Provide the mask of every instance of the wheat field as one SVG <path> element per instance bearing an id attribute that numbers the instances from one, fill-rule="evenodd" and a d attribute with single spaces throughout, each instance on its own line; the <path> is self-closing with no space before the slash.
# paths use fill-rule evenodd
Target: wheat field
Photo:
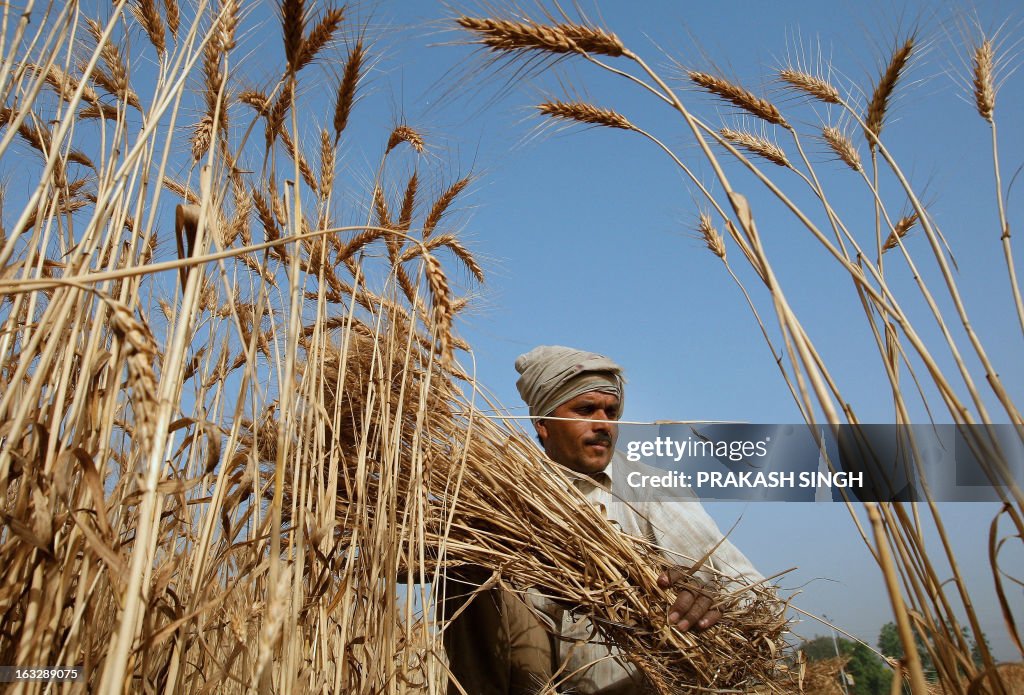
<path id="1" fill-rule="evenodd" d="M 669 561 L 645 540 L 625 536 L 580 498 L 563 470 L 546 465 L 521 427 L 507 418 L 472 369 L 472 347 L 459 337 L 459 321 L 486 270 L 451 222 L 474 177 L 450 175 L 421 131 L 383 117 L 367 171 L 349 164 L 349 132 L 375 58 L 373 44 L 351 8 L 296 0 L 281 1 L 272 24 L 245 31 L 253 7 L 240 0 L 121 0 L 108 4 L 29 1 L 2 5 L 0 159 L 18 170 L 18 185 L 4 190 L 0 250 L 0 665 L 81 667 L 82 679 L 57 685 L 20 681 L 13 692 L 438 693 L 448 684 L 438 609 L 450 578 L 469 567 L 484 571 L 484 586 L 541 590 L 586 614 L 660 692 L 794 692 L 803 688 L 799 661 L 786 644 L 787 605 L 768 584 L 730 598 L 721 626 L 703 638 L 677 632 L 664 624 L 669 595 L 656 580 Z M 1011 423 L 1024 423 L 973 332 L 950 270 L 942 286 L 954 313 L 934 317 L 947 330 L 937 346 L 925 341 L 885 280 L 883 252 L 915 262 L 902 240 L 912 228 L 928 237 L 932 262 L 948 272 L 940 232 L 908 181 L 902 191 L 910 212 L 877 195 L 877 227 L 868 247 L 848 229 L 814 174 L 788 110 L 712 71 L 688 70 L 692 86 L 782 131 L 792 145 L 735 127 L 715 128 L 694 114 L 663 78 L 609 29 L 553 7 L 543 14 L 453 14 L 449 29 L 507 67 L 537 56 L 572 59 L 634 81 L 676 113 L 697 145 L 684 156 L 618 111 L 565 93 L 537 104 L 539 117 L 621 131 L 659 146 L 703 195 L 697 230 L 708 249 L 750 296 L 731 264 L 739 259 L 764 288 L 781 345 L 750 304 L 803 417 L 810 423 L 857 422 L 776 277 L 746 195 L 733 187 L 721 160 L 740 162 L 784 205 L 789 202 L 765 165 L 799 176 L 820 201 L 825 221 L 790 203 L 791 214 L 829 254 L 862 302 L 899 411 L 911 391 L 900 388 L 901 369 L 936 384 L 940 406 L 959 424 L 990 422 L 980 390 L 989 389 Z M 923 634 L 945 692 L 963 692 L 986 675 L 999 693 L 991 654 L 974 667 L 955 616 L 962 613 L 977 633 L 966 583 L 954 576 L 960 607 L 952 609 L 920 540 L 922 523 L 942 524 L 933 504 L 870 506 L 872 528 L 861 530 L 885 578 L 904 644 Z M 879 166 L 903 178 L 883 139 L 890 98 L 917 46 L 912 36 L 897 46 L 862 104 L 821 75 L 793 68 L 778 75 L 801 98 L 844 110 L 857 129 L 826 126 L 819 136 L 869 189 Z M 982 37 L 973 52 L 976 110 L 996 133 L 995 45 Z M 983 365 L 983 379 L 960 357 L 956 375 L 939 368 L 932 351 L 965 348 Z M 1003 512 L 1020 535 L 1023 495 L 1010 479 Z M 897 667 L 917 694 L 928 691 L 914 657 Z M 695 150 L 717 178 L 712 191 L 686 162 Z M 1004 217 L 1006 264 L 1016 290 L 1013 251 Z M 246 60 L 271 40 L 280 59 Z M 990 475 L 1007 482 L 996 455 Z"/>

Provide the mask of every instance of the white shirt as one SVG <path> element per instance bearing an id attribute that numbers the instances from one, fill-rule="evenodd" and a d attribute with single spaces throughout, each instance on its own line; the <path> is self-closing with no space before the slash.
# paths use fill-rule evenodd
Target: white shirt
<path id="1" fill-rule="evenodd" d="M 708 561 L 712 568 L 732 578 L 741 585 L 760 581 L 763 577 L 730 541 L 724 539 L 717 525 L 690 490 L 674 500 L 654 499 L 640 491 L 639 498 L 627 503 L 612 494 L 610 482 L 617 479 L 621 484 L 632 470 L 655 475 L 665 473 L 641 464 L 630 462 L 618 451 L 603 474 L 608 477 L 600 484 L 592 478 L 574 474 L 573 484 L 593 506 L 628 535 L 644 539 L 661 548 L 670 563 L 690 567 L 721 541 Z M 557 641 L 557 663 L 568 662 L 560 676 L 576 673 L 559 686 L 559 690 L 589 695 L 631 692 L 635 669 L 623 659 L 608 658 L 613 651 L 598 641 L 589 641 L 589 636 L 599 635 L 587 617 L 574 620 L 568 611 L 534 591 L 527 594 L 534 606 L 549 618 L 549 625 L 565 639 Z"/>

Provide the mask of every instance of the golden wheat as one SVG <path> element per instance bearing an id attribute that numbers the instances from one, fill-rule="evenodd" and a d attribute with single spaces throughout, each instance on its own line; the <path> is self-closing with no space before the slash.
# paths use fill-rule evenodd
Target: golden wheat
<path id="1" fill-rule="evenodd" d="M 991 40 L 985 39 L 980 45 L 975 48 L 973 58 L 973 83 L 976 106 L 979 114 L 986 120 L 991 122 L 995 104 L 995 90 L 993 72 L 993 62 L 994 52 Z"/>
<path id="2" fill-rule="evenodd" d="M 726 140 L 779 166 L 786 167 L 791 166 L 782 149 L 776 144 L 764 138 L 745 131 L 739 131 L 729 128 L 722 128 L 719 133 Z"/>
<path id="3" fill-rule="evenodd" d="M 874 148 L 876 144 L 876 139 L 880 136 L 893 94 L 899 81 L 906 69 L 915 46 L 915 40 L 913 35 L 894 51 L 873 91 L 864 117 L 865 135 L 870 147 Z"/>
<path id="4" fill-rule="evenodd" d="M 724 79 L 707 73 L 691 71 L 686 74 L 693 83 L 755 116 L 773 124 L 788 128 L 788 124 L 776 107 L 768 101 L 758 97 L 747 90 Z"/>
<path id="5" fill-rule="evenodd" d="M 554 118 L 627 130 L 636 130 L 635 126 L 624 116 L 612 110 L 598 107 L 588 103 L 576 101 L 568 102 L 554 100 L 538 104 L 537 109 L 542 114 Z"/>
<path id="6" fill-rule="evenodd" d="M 799 91 L 809 95 L 823 102 L 833 104 L 840 104 L 842 100 L 838 90 L 826 80 L 806 72 L 792 69 L 781 69 L 778 76 L 791 87 Z"/>

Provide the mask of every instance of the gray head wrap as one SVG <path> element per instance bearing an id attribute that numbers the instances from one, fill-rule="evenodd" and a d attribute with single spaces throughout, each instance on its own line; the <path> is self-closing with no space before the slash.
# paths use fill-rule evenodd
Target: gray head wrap
<path id="1" fill-rule="evenodd" d="M 625 380 L 622 375 L 622 368 L 615 362 L 601 355 L 561 346 L 540 346 L 516 358 L 515 367 L 520 376 L 516 384 L 519 393 L 528 406 L 531 415 L 541 417 L 549 415 L 561 404 L 583 393 L 597 391 L 613 393 L 619 398 L 621 411 L 624 395 Z"/>

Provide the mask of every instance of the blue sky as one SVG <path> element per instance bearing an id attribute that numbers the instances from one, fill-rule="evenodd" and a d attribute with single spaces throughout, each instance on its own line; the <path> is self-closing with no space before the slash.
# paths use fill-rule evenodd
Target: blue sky
<path id="1" fill-rule="evenodd" d="M 436 21 L 451 13 L 430 2 L 379 2 L 371 14 L 374 28 L 389 25 L 401 34 L 381 33 L 382 60 L 366 87 L 363 118 L 382 109 L 427 133 L 454 178 L 471 170 L 478 175 L 461 221 L 464 237 L 482 260 L 489 280 L 459 327 L 473 347 L 479 377 L 514 414 L 525 414 L 514 388 L 514 357 L 538 344 L 569 344 L 605 353 L 625 365 L 629 381 L 627 419 L 719 419 L 774 423 L 800 419 L 741 295 L 717 260 L 693 236 L 698 196 L 665 157 L 633 134 L 596 129 L 542 130 L 529 105 L 560 93 L 561 85 L 541 76 L 507 86 L 502 73 L 474 71 L 474 53 Z M 732 78 L 775 99 L 803 132 L 830 118 L 795 102 L 772 81 L 772 71 L 812 46 L 835 66 L 837 81 L 869 89 L 897 35 L 916 25 L 923 51 L 895 102 L 885 134 L 949 240 L 959 265 L 959 281 L 977 329 L 1012 394 L 1024 394 L 1020 331 L 1013 318 L 995 214 L 987 126 L 975 113 L 965 85 L 966 66 L 956 50 L 966 18 L 951 5 L 907 2 L 901 8 L 863 3 L 605 2 L 593 13 L 659 70 L 675 59 L 698 71 L 717 66 Z M 780 584 L 803 591 L 794 603 L 809 612 L 829 615 L 837 624 L 872 644 L 891 613 L 879 573 L 842 505 L 712 503 L 707 508 L 725 529 L 740 519 L 732 540 L 767 574 L 796 567 Z M 760 229 L 789 297 L 863 422 L 891 422 L 893 415 L 878 360 L 849 282 L 799 227 L 775 211 L 762 188 L 737 177 L 754 208 Z M 944 518 L 986 632 L 1000 659 L 1014 657 L 995 601 L 985 543 L 996 508 L 988 503 L 942 504 Z M 559 66 L 562 82 L 599 105 L 614 107 L 696 162 L 696 153 L 681 124 L 667 109 L 628 86 L 567 60 Z M 871 238 L 870 208 L 859 181 L 815 144 L 808 152 L 864 243 Z M 1023 91 L 1015 74 L 1002 86 L 997 103 L 1005 181 L 1024 160 L 1024 141 L 1018 124 Z M 1012 3 L 977 2 L 977 19 L 989 32 L 1002 25 L 1009 44 L 1022 37 L 1020 14 Z M 931 345 L 937 336 L 924 315 L 905 264 L 897 259 L 888 261 L 891 282 L 899 287 Z M 711 122 L 736 126 L 736 113 L 675 82 Z M 374 162 L 374 144 L 353 148 L 350 162 Z M 1004 565 L 1024 576 L 1019 545 L 1004 557 Z M 920 259 L 928 257 L 923 238 L 911 236 L 907 244 Z M 795 628 L 804 636 L 827 633 L 822 626 L 806 623 Z M 1020 194 L 1012 195 L 1009 208 L 1011 223 L 1021 215 Z M 1009 596 L 1018 612 L 1024 605 L 1019 586 Z M 933 267 L 923 262 L 929 282 L 936 282 Z M 698 174 L 711 181 L 710 171 L 698 166 Z"/>
<path id="2" fill-rule="evenodd" d="M 372 20 L 404 30 L 398 43 L 382 35 L 385 55 L 365 97 L 431 136 L 453 177 L 471 170 L 479 176 L 467 201 L 463 235 L 483 261 L 490 279 L 459 328 L 473 346 L 479 377 L 516 415 L 524 412 L 514 388 L 513 359 L 537 344 L 569 344 L 609 354 L 625 366 L 630 382 L 625 416 L 630 419 L 719 419 L 794 423 L 800 419 L 742 297 L 719 263 L 693 236 L 697 195 L 665 157 L 633 134 L 597 129 L 539 130 L 529 105 L 560 93 L 561 85 L 541 76 L 506 87 L 503 74 L 465 68 L 475 54 L 434 22 L 447 11 L 430 3 L 380 2 Z M 829 117 L 794 103 L 772 80 L 770 72 L 810 46 L 831 60 L 842 79 L 867 89 L 898 32 L 917 25 L 925 52 L 911 70 L 886 131 L 908 173 L 933 210 L 957 257 L 963 291 L 979 332 L 1013 394 L 1024 394 L 1020 330 L 1015 326 L 995 220 L 987 128 L 972 108 L 964 82 L 966 70 L 955 50 L 965 18 L 947 5 L 907 3 L 902 10 L 858 3 L 756 3 L 602 2 L 603 22 L 659 69 L 675 59 L 698 71 L 716 66 L 755 91 L 767 93 L 807 131 Z M 795 604 L 832 620 L 872 644 L 891 613 L 880 575 L 842 505 L 712 503 L 708 509 L 724 529 L 740 518 L 732 539 L 767 574 L 796 567 L 780 584 L 802 591 Z M 747 193 L 789 296 L 863 422 L 890 422 L 893 418 L 879 366 L 848 281 L 791 220 L 774 216 L 763 190 L 744 181 Z M 994 598 L 985 545 L 994 505 L 960 503 L 941 506 L 985 629 L 1000 659 L 1013 657 Z M 694 149 L 673 113 L 628 86 L 567 60 L 559 66 L 564 84 L 600 105 L 614 107 L 696 161 Z M 869 210 L 859 181 L 813 144 L 809 154 L 852 219 L 870 235 Z M 1019 120 L 1022 95 L 1019 78 L 1004 83 L 997 102 L 1005 171 L 1015 171 L 1024 156 Z M 1019 14 L 1011 3 L 977 3 L 978 20 L 991 31 L 1008 19 L 1004 33 L 1010 41 L 1022 37 Z M 737 114 L 685 88 L 684 96 L 714 123 L 735 124 Z M 891 282 L 911 291 L 909 274 L 901 262 L 889 261 Z M 827 633 L 822 626 L 806 623 L 795 628 L 804 636 Z M 1019 546 L 1005 564 L 1024 575 Z M 910 237 L 911 251 L 927 255 L 923 239 Z M 1010 216 L 1020 217 L 1020 195 L 1011 197 Z M 1019 586 L 1009 599 L 1018 610 L 1024 606 Z M 913 292 L 904 292 L 910 307 L 921 309 Z"/>

